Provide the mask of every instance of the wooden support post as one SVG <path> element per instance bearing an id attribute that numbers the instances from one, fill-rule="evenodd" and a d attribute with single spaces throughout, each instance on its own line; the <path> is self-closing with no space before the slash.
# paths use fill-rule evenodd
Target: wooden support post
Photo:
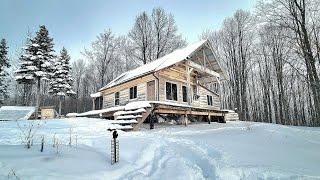
<path id="1" fill-rule="evenodd" d="M 154 117 L 155 119 L 154 115 L 155 116 L 154 112 L 152 112 L 149 117 L 150 127 L 150 129 L 154 129 Z"/>
<path id="2" fill-rule="evenodd" d="M 92 98 L 92 110 L 95 110 L 95 98 Z"/>
<path id="3" fill-rule="evenodd" d="M 190 68 L 189 66 L 186 66 L 186 70 L 187 84 L 187 91 L 188 97 L 187 95 L 188 105 L 191 106 L 191 96 L 192 98 L 191 91 L 191 87 L 190 83 L 191 85 L 190 79 L 191 79 L 190 75 L 191 77 L 191 73 L 193 69 L 194 68 Z M 187 112 L 185 115 L 185 126 L 187 126 Z M 191 112 L 191 108 L 189 108 L 189 112 Z"/>
<path id="4" fill-rule="evenodd" d="M 211 117 L 212 116 L 208 115 L 208 124 L 211 124 Z"/>
<path id="5" fill-rule="evenodd" d="M 184 125 L 187 126 L 188 122 L 188 115 L 189 114 L 185 113 L 184 118 Z"/>
<path id="6" fill-rule="evenodd" d="M 216 77 L 217 83 L 218 81 L 218 87 L 219 85 L 218 89 L 219 87 L 219 94 L 220 106 L 220 110 L 222 107 L 221 108 L 222 102 L 222 97 L 221 99 L 222 94 L 221 87 L 221 82 L 219 77 Z"/>

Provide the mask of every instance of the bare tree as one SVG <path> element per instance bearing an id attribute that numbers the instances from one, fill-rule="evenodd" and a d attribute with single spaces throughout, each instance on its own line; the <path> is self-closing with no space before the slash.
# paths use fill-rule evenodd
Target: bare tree
<path id="1" fill-rule="evenodd" d="M 272 22 L 280 27 L 284 28 L 291 32 L 291 33 L 286 36 L 289 39 L 296 45 L 295 49 L 298 56 L 304 60 L 305 69 L 306 73 L 305 78 L 309 84 L 312 94 L 313 101 L 314 107 L 314 113 L 313 120 L 315 125 L 320 125 L 320 86 L 319 73 L 317 69 L 316 62 L 319 47 L 317 38 L 320 30 L 316 28 L 317 26 L 315 20 L 318 14 L 313 12 L 319 11 L 319 6 L 317 1 L 309 0 L 274 0 L 267 3 L 260 2 L 259 10 L 264 13 L 267 21 Z"/>
<path id="2" fill-rule="evenodd" d="M 178 29 L 175 23 L 174 16 L 171 14 L 166 13 L 164 9 L 160 8 L 154 8 L 151 15 L 152 19 L 153 29 L 153 33 L 152 33 L 155 38 L 153 47 L 154 51 L 153 59 L 157 59 L 171 52 L 175 49 L 180 48 L 186 44 L 182 37 L 177 33 Z"/>
<path id="3" fill-rule="evenodd" d="M 133 29 L 129 32 L 129 36 L 134 43 L 135 48 L 135 53 L 133 54 L 136 58 L 140 60 L 145 64 L 149 61 L 151 60 L 150 54 L 153 41 L 152 32 L 152 24 L 150 19 L 147 13 L 143 12 L 137 16 L 135 22 Z"/>
<path id="4" fill-rule="evenodd" d="M 97 38 L 92 44 L 91 50 L 85 49 L 83 54 L 91 61 L 94 62 L 98 72 L 98 76 L 100 79 L 100 83 L 99 88 L 103 87 L 106 83 L 105 80 L 109 63 L 114 59 L 114 54 L 117 47 L 118 47 L 115 38 L 110 28 L 102 33 L 100 33 L 97 37 Z"/>
<path id="5" fill-rule="evenodd" d="M 75 102 L 76 107 L 76 111 L 77 113 L 79 109 L 78 109 L 80 94 L 81 90 L 82 92 L 82 87 L 81 87 L 84 76 L 84 73 L 86 69 L 86 67 L 85 63 L 83 59 L 80 59 L 74 62 L 73 61 L 72 68 L 72 75 L 74 78 L 74 89 L 76 93 L 76 104 Z"/>
<path id="6" fill-rule="evenodd" d="M 159 58 L 169 53 L 178 48 L 180 48 L 186 45 L 186 43 L 178 33 L 178 31 L 173 15 L 166 13 L 164 9 L 160 8 L 154 8 L 150 17 L 146 12 L 143 12 L 136 17 L 135 23 L 128 35 L 132 42 L 133 47 L 133 56 L 144 64 Z"/>
<path id="7" fill-rule="evenodd" d="M 236 105 L 234 107 L 239 114 L 241 120 L 249 120 L 248 112 L 247 97 L 247 87 L 248 71 L 250 64 L 252 51 L 251 20 L 251 16 L 247 11 L 238 10 L 231 19 L 230 17 L 224 21 L 222 29 L 217 33 L 219 35 L 211 36 L 218 39 L 221 48 L 215 49 L 214 47 L 213 50 L 216 57 L 220 57 L 221 64 L 226 71 L 228 77 L 228 81 L 226 85 L 231 89 L 230 93 L 231 99 L 230 104 L 233 103 Z M 217 40 L 210 39 L 212 47 L 216 46 L 214 44 Z M 220 52 L 216 52 L 219 50 Z"/>

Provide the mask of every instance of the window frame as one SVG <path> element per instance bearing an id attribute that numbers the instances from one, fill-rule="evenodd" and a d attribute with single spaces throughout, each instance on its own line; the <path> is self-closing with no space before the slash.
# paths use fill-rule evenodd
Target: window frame
<path id="1" fill-rule="evenodd" d="M 211 95 L 207 95 L 207 105 L 209 106 L 213 106 L 213 96 Z"/>
<path id="2" fill-rule="evenodd" d="M 193 100 L 195 100 L 195 101 L 199 99 L 201 97 L 198 95 L 199 89 L 200 88 L 196 85 L 192 85 L 192 89 L 193 93 L 192 98 L 193 96 Z"/>
<path id="3" fill-rule="evenodd" d="M 187 86 L 184 85 L 183 84 L 181 89 L 182 91 L 182 101 L 184 102 L 188 102 L 188 91 Z M 185 87 L 185 91 L 184 90 Z M 185 94 L 183 93 L 185 92 Z"/>
<path id="4" fill-rule="evenodd" d="M 120 92 L 118 91 L 119 92 L 115 92 L 114 95 L 114 102 L 115 106 L 119 106 L 120 104 Z M 118 97 L 117 98 L 117 96 L 118 96 Z"/>
<path id="5" fill-rule="evenodd" d="M 166 100 L 178 102 L 178 84 L 173 82 L 167 81 L 165 83 L 165 92 Z M 170 92 L 171 95 L 170 97 L 172 98 L 170 99 L 168 99 L 167 92 L 167 83 L 171 84 L 170 88 L 171 92 L 170 90 L 171 94 Z M 176 87 L 176 92 L 174 95 L 172 88 L 173 90 L 173 85 L 177 86 Z"/>
<path id="6" fill-rule="evenodd" d="M 137 88 L 137 86 L 133 86 L 129 88 L 129 98 L 130 100 L 137 99 L 138 95 Z M 131 89 L 133 89 L 133 94 L 131 97 Z"/>

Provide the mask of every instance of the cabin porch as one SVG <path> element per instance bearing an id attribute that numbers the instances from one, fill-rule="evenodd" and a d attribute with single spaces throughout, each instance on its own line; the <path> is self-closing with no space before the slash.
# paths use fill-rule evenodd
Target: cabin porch
<path id="1" fill-rule="evenodd" d="M 143 123 L 150 123 L 150 127 L 153 127 L 156 123 L 160 122 L 158 118 L 172 120 L 182 119 L 184 125 L 186 125 L 192 122 L 200 120 L 208 123 L 213 122 L 226 123 L 225 115 L 229 111 L 205 108 L 193 107 L 191 106 L 174 103 L 158 101 L 144 101 L 144 103 L 147 103 L 151 106 L 147 106 L 141 107 L 142 106 L 131 107 L 127 110 L 117 110 L 101 113 L 101 117 L 108 119 L 120 120 L 119 123 L 127 125 L 132 125 L 134 131 L 139 129 Z"/>

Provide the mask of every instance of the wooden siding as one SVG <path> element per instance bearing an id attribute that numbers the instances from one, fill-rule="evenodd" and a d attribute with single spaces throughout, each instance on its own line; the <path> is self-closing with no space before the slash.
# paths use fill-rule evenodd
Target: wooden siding
<path id="1" fill-rule="evenodd" d="M 147 82 L 148 82 L 155 79 L 152 75 L 147 75 L 147 76 L 133 80 L 128 82 L 103 91 L 102 91 L 104 99 L 103 106 L 105 108 L 107 108 L 115 106 L 115 102 L 114 93 L 119 92 L 119 101 L 120 105 L 125 105 L 129 102 L 138 101 L 142 101 L 146 100 Z M 134 87 L 132 86 L 137 86 L 137 98 L 133 99 L 129 99 L 129 95 L 130 95 L 129 91 L 130 87 Z"/>
<path id="2" fill-rule="evenodd" d="M 189 103 L 183 101 L 182 86 L 187 86 L 186 77 L 186 69 L 179 66 L 175 66 L 170 68 L 169 68 L 159 71 L 159 100 L 162 101 L 173 102 L 186 105 Z M 200 95 L 200 97 L 196 100 L 192 99 L 191 101 L 191 105 L 195 107 L 199 107 L 216 109 L 220 109 L 220 100 L 219 96 L 213 93 L 205 88 L 198 86 L 198 95 Z M 169 100 L 166 99 L 166 82 L 169 82 L 177 84 L 177 91 L 178 99 L 177 101 Z M 213 106 L 209 106 L 207 102 L 207 95 L 208 95 L 212 96 L 213 100 Z M 194 74 L 191 78 L 191 82 L 190 83 L 191 85 L 195 85 L 195 79 Z M 191 93 L 193 96 L 193 89 L 191 86 Z"/>
<path id="3" fill-rule="evenodd" d="M 124 105 L 129 102 L 136 101 L 142 101 L 147 100 L 147 82 L 155 80 L 155 86 L 156 100 L 159 91 L 159 101 L 173 102 L 185 105 L 189 104 L 183 101 L 182 86 L 187 86 L 186 70 L 184 66 L 173 66 L 159 71 L 155 74 L 159 79 L 159 90 L 156 78 L 151 74 L 141 77 L 105 90 L 102 93 L 104 98 L 103 107 L 105 108 L 114 107 L 114 93 L 119 92 L 119 96 L 120 105 Z M 219 110 L 220 108 L 220 101 L 219 96 L 203 87 L 198 85 L 198 95 L 200 96 L 197 100 L 191 99 L 191 105 L 195 107 L 202 108 L 207 108 Z M 166 82 L 177 84 L 177 101 L 169 100 L 166 99 Z M 129 97 L 129 88 L 137 85 L 137 98 L 130 100 Z M 192 85 L 195 85 L 195 74 L 191 73 L 192 77 L 190 79 L 191 91 L 191 95 L 193 95 L 193 90 Z M 209 106 L 207 102 L 207 95 L 212 96 L 213 100 L 213 106 Z"/>
<path id="4" fill-rule="evenodd" d="M 108 108 L 114 106 L 114 93 L 112 94 L 104 94 L 103 97 L 103 108 Z"/>

